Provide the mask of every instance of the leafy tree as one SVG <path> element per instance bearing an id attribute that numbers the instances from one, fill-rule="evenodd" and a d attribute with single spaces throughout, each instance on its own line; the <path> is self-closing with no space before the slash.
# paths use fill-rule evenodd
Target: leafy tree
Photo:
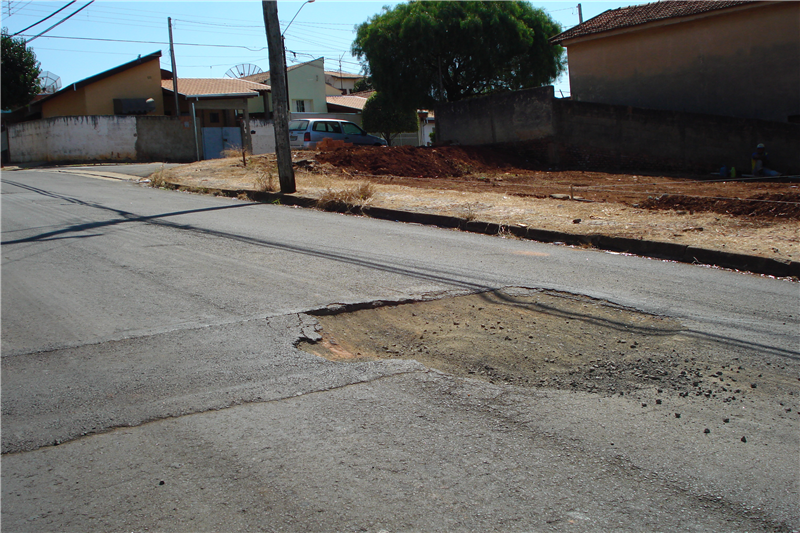
<path id="1" fill-rule="evenodd" d="M 487 93 L 534 87 L 552 83 L 565 68 L 563 47 L 549 44 L 548 39 L 562 30 L 544 11 L 524 1 L 507 2 L 479 1 L 413 1 L 384 11 L 358 26 L 351 52 L 364 63 L 365 73 L 370 77 L 376 90 L 405 105 L 417 108 L 426 108 L 437 102 L 449 102 Z"/>
<path id="2" fill-rule="evenodd" d="M 370 78 L 363 78 L 358 80 L 354 83 L 354 87 L 353 92 L 358 92 L 369 91 L 374 90 Z"/>
<path id="3" fill-rule="evenodd" d="M 391 146 L 394 139 L 399 133 L 418 131 L 418 117 L 414 108 L 400 106 L 388 96 L 380 92 L 375 92 L 366 102 L 362 111 L 362 126 L 368 131 L 377 133 L 386 140 L 387 144 Z"/>
<path id="4" fill-rule="evenodd" d="M 40 66 L 33 51 L 27 47 L 24 39 L 9 36 L 7 28 L 2 28 L 2 62 L 0 84 L 1 88 L 0 103 L 3 109 L 15 109 L 30 103 L 40 90 L 39 77 L 41 71 Z"/>

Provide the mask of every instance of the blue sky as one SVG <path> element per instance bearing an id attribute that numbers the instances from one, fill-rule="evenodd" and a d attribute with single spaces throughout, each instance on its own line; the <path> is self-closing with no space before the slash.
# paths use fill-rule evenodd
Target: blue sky
<path id="1" fill-rule="evenodd" d="M 60 76 L 64 86 L 158 50 L 162 50 L 161 67 L 170 70 L 167 17 L 172 17 L 178 76 L 187 78 L 223 77 L 229 69 L 240 64 L 253 64 L 265 71 L 269 69 L 261 1 L 147 1 L 127 2 L 111 0 L 96 0 L 93 4 L 30 43 L 43 69 Z M 297 12 L 297 17 L 285 33 L 288 65 L 324 56 L 326 70 L 340 70 L 357 73 L 361 67 L 349 51 L 354 35 L 354 27 L 381 12 L 383 6 L 393 6 L 401 2 L 362 0 L 358 1 L 320 0 L 305 5 L 299 1 L 278 1 L 278 11 L 283 31 Z M 69 0 L 54 1 L 34 0 L 2 0 L 2 25 L 13 34 L 42 19 L 68 4 Z M 544 8 L 565 29 L 578 24 L 577 2 L 534 2 L 533 6 Z M 88 0 L 78 0 L 75 4 L 22 34 L 30 39 L 88 3 Z M 584 21 L 606 10 L 644 2 L 615 2 L 581 1 Z M 556 92 L 570 93 L 566 76 L 556 84 Z"/>

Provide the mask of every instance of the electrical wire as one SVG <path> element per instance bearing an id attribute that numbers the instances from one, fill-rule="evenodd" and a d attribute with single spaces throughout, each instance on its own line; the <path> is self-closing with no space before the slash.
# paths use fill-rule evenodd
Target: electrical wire
<path id="1" fill-rule="evenodd" d="M 13 34 L 12 36 L 16 36 L 21 33 L 33 27 L 38 25 L 54 16 L 65 9 L 74 4 L 78 0 L 74 0 L 69 3 L 51 14 L 35 23 Z"/>
<path id="2" fill-rule="evenodd" d="M 169 42 L 157 41 L 147 41 L 131 40 L 115 39 L 99 38 L 79 37 L 57 36 L 48 36 L 43 37 L 45 38 L 90 41 L 113 42 L 144 44 L 148 44 L 169 45 Z M 241 45 L 228 45 L 210 44 L 188 43 L 176 43 L 173 45 L 204 47 L 229 48 L 243 48 L 253 52 L 262 51 L 267 49 L 267 47 L 253 48 Z"/>
<path id="3" fill-rule="evenodd" d="M 43 35 L 64 22 L 76 15 L 81 11 L 93 4 L 95 0 L 91 0 L 90 2 L 85 5 L 63 19 L 32 38 L 27 40 L 28 43 Z"/>

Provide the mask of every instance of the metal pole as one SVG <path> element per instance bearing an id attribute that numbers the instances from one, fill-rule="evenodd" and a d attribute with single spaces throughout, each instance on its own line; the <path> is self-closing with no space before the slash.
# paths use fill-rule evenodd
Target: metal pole
<path id="1" fill-rule="evenodd" d="M 178 80 L 175 55 L 174 50 L 171 17 L 168 17 L 169 36 L 170 46 L 171 62 L 173 78 L 173 86 L 175 110 L 176 116 L 180 118 L 180 112 L 178 96 Z"/>
<path id="2" fill-rule="evenodd" d="M 196 117 L 195 103 L 191 101 L 191 106 L 192 120 L 194 132 L 194 136 L 196 152 L 196 161 L 200 161 L 200 152 L 199 147 L 197 126 Z"/>
<path id="3" fill-rule="evenodd" d="M 580 3 L 577 5 L 579 17 L 579 23 L 583 23 L 582 8 L 581 4 Z"/>

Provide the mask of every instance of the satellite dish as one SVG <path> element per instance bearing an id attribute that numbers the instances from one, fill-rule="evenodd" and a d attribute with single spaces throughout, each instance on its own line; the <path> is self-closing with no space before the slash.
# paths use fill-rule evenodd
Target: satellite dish
<path id="1" fill-rule="evenodd" d="M 227 71 L 225 75 L 226 77 L 235 78 L 241 78 L 243 77 L 262 73 L 263 71 L 261 68 L 253 64 L 246 63 L 244 64 L 236 65 Z"/>
<path id="2" fill-rule="evenodd" d="M 61 89 L 62 85 L 61 78 L 52 72 L 46 71 L 40 72 L 39 81 L 41 88 L 41 93 L 46 94 L 52 94 Z"/>

